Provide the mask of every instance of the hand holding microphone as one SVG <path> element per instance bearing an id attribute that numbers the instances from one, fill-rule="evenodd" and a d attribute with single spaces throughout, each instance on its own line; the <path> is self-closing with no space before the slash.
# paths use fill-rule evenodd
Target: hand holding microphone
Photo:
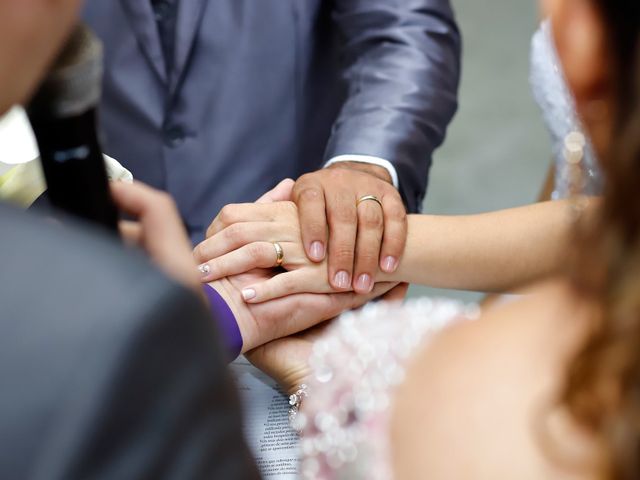
<path id="1" fill-rule="evenodd" d="M 103 69 L 103 52 L 101 43 L 84 25 L 77 25 L 49 73 L 27 107 L 27 113 L 35 135 L 48 188 L 48 196 L 54 206 L 68 213 L 103 226 L 114 232 L 117 231 L 118 212 L 110 196 L 106 170 L 97 133 L 97 107 L 100 100 Z"/>
<path id="2" fill-rule="evenodd" d="M 100 101 L 103 66 L 103 56 L 101 43 L 86 27 L 79 25 L 72 34 L 48 75 L 27 107 L 27 113 L 33 128 L 39 148 L 51 203 L 63 211 L 107 228 L 115 233 L 120 232 L 126 242 L 137 244 L 169 276 L 201 295 L 201 285 L 191 253 L 191 246 L 174 202 L 168 195 L 141 184 L 115 184 L 110 187 L 97 131 L 97 107 Z M 135 218 L 137 222 L 118 222 L 118 208 Z"/>

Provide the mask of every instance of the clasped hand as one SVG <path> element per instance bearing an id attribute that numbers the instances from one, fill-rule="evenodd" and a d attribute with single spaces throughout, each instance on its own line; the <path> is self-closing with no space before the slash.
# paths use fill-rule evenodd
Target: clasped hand
<path id="1" fill-rule="evenodd" d="M 320 262 L 310 260 L 303 245 L 304 234 L 298 219 L 298 207 L 288 199 L 293 195 L 293 181 L 287 180 L 253 204 L 228 206 L 217 216 L 208 232 L 208 239 L 196 248 L 194 258 L 209 265 L 209 275 L 204 278 L 226 301 L 236 317 L 243 339 L 243 351 L 251 361 L 278 380 L 286 388 L 294 388 L 308 373 L 306 359 L 315 338 L 326 326 L 326 322 L 346 310 L 357 308 L 376 297 L 392 292 L 397 299 L 405 293 L 387 280 L 366 288 L 366 294 L 344 292 L 336 293 L 330 281 L 330 258 L 323 258 Z M 121 209 L 138 219 L 138 223 L 122 222 L 122 234 L 129 242 L 141 245 L 167 274 L 202 296 L 196 273 L 196 264 L 189 251 L 187 237 L 173 202 L 167 195 L 140 184 L 131 185 L 115 184 L 112 188 L 114 198 Z M 276 255 L 273 242 L 278 242 L 284 250 L 284 272 L 273 271 Z"/>
<path id="2" fill-rule="evenodd" d="M 305 380 L 309 370 L 306 360 L 316 339 L 328 325 L 325 321 L 345 310 L 359 307 L 372 299 L 385 294 L 391 300 L 403 298 L 407 286 L 389 282 L 388 273 L 396 271 L 406 240 L 406 214 L 398 193 L 391 185 L 374 178 L 372 182 L 384 191 L 389 187 L 394 191 L 386 195 L 368 186 L 369 174 L 358 172 L 355 180 L 367 180 L 360 183 L 361 191 L 378 193 L 382 206 L 374 201 L 357 204 L 358 194 L 337 193 L 330 189 L 320 190 L 313 175 L 303 177 L 296 183 L 286 180 L 253 204 L 230 205 L 222 209 L 207 231 L 207 239 L 194 249 L 194 257 L 201 265 L 204 282 L 230 282 L 240 289 L 244 307 L 236 303 L 233 311 L 249 311 L 254 322 L 242 329 L 246 347 L 248 338 L 255 338 L 246 354 L 250 361 L 277 380 L 286 391 L 292 391 Z M 344 284 L 338 277 L 345 272 L 350 278 L 355 266 L 357 281 Z M 281 266 L 284 271 L 273 271 L 278 259 L 277 242 L 284 255 Z M 387 274 L 386 282 L 375 283 L 378 266 Z M 344 200 L 336 205 L 325 201 L 326 197 Z M 317 172 L 332 180 L 336 178 L 336 173 Z M 329 256 L 323 251 L 329 233 Z M 357 293 L 338 293 L 352 288 Z M 322 223 L 326 219 L 333 219 L 327 226 Z M 258 330 L 253 334 L 245 333 L 249 329 Z"/>
<path id="3" fill-rule="evenodd" d="M 227 205 L 214 220 L 207 231 L 207 239 L 195 248 L 194 255 L 205 273 L 204 282 L 239 274 L 257 268 L 273 268 L 276 263 L 278 245 L 284 254 L 282 266 L 286 271 L 264 282 L 247 286 L 242 293 L 244 300 L 250 303 L 259 303 L 293 294 L 306 292 L 319 294 L 353 290 L 357 293 L 368 294 L 373 290 L 378 272 L 392 273 L 397 269 L 406 239 L 406 213 L 399 194 L 392 185 L 368 173 L 329 169 L 304 176 L 297 182 L 285 181 L 276 188 L 277 200 L 292 199 L 288 201 L 268 202 L 261 200 L 254 204 Z M 363 192 L 374 192 L 379 195 L 368 195 L 379 200 L 357 202 Z M 344 175 L 353 182 L 347 190 L 338 182 Z M 328 238 L 329 248 L 328 256 L 323 250 Z M 328 179 L 333 189 L 321 183 Z"/>

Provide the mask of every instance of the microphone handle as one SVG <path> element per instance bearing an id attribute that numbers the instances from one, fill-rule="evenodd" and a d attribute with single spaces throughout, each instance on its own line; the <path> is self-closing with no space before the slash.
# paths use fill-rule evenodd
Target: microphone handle
<path id="1" fill-rule="evenodd" d="M 33 112 L 29 112 L 29 119 L 35 134 L 48 189 L 48 196 L 54 206 L 66 212 L 104 227 L 113 232 L 118 232 L 118 211 L 110 196 L 106 168 L 96 132 L 96 109 L 90 109 L 83 114 L 65 118 L 58 118 Z"/>

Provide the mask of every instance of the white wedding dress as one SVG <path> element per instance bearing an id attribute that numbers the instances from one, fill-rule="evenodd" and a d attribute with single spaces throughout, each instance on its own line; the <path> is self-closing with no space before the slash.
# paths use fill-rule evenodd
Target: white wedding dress
<path id="1" fill-rule="evenodd" d="M 315 344 L 310 360 L 310 365 L 314 373 L 308 384 L 308 396 L 303 401 L 303 408 L 294 421 L 297 430 L 302 430 L 300 475 L 305 480 L 389 480 L 393 478 L 389 427 L 395 388 L 404 380 L 406 369 L 412 357 L 434 334 L 455 322 L 473 320 L 479 316 L 480 310 L 476 305 L 467 305 L 451 300 L 422 298 L 403 305 L 382 302 L 368 305 L 360 312 L 343 314 L 331 327 L 326 336 Z"/>
<path id="2" fill-rule="evenodd" d="M 449 300 L 420 299 L 401 305 L 377 304 L 368 306 L 362 311 L 341 316 L 314 349 L 311 359 L 313 374 L 308 386 L 308 395 L 300 415 L 295 421 L 302 430 L 301 445 L 301 478 L 323 480 L 392 480 L 393 476 L 389 435 L 390 414 L 396 386 L 403 381 L 406 368 L 412 357 L 437 332 L 458 321 L 469 321 L 477 317 L 479 310 L 475 305 L 468 306 Z M 571 132 L 580 129 L 572 98 L 566 86 L 553 44 L 549 22 L 544 22 L 533 38 L 531 61 L 531 82 L 534 95 L 541 108 L 552 139 L 557 174 L 554 198 L 565 198 L 570 192 L 569 178 L 563 154 L 564 137 Z M 585 153 L 584 166 L 585 178 L 584 192 L 591 195 L 600 193 L 601 181 L 593 151 L 589 145 Z"/>
<path id="3" fill-rule="evenodd" d="M 552 151 L 556 167 L 555 186 L 552 199 L 568 198 L 570 191 L 570 177 L 567 164 L 564 158 L 564 138 L 573 131 L 581 131 L 580 123 L 575 112 L 574 101 L 566 85 L 552 37 L 551 25 L 549 21 L 545 21 L 533 37 L 531 48 L 531 64 L 530 83 L 534 97 L 542 112 L 544 120 L 551 137 L 552 145 Z M 597 164 L 597 160 L 590 144 L 585 148 L 585 156 L 583 162 L 583 181 L 582 192 L 587 195 L 597 195 L 601 193 L 602 185 L 602 179 Z"/>

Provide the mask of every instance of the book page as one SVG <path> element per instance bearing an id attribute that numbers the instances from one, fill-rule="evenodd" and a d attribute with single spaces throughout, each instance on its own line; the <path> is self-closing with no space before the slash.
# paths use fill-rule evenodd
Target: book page
<path id="1" fill-rule="evenodd" d="M 294 480 L 298 478 L 298 435 L 289 427 L 288 416 L 289 407 L 288 397 L 279 390 L 276 384 L 272 379 L 250 364 L 243 356 L 230 365 L 231 371 L 236 380 L 242 402 L 245 437 L 255 459 L 263 478 L 269 480 Z"/>

